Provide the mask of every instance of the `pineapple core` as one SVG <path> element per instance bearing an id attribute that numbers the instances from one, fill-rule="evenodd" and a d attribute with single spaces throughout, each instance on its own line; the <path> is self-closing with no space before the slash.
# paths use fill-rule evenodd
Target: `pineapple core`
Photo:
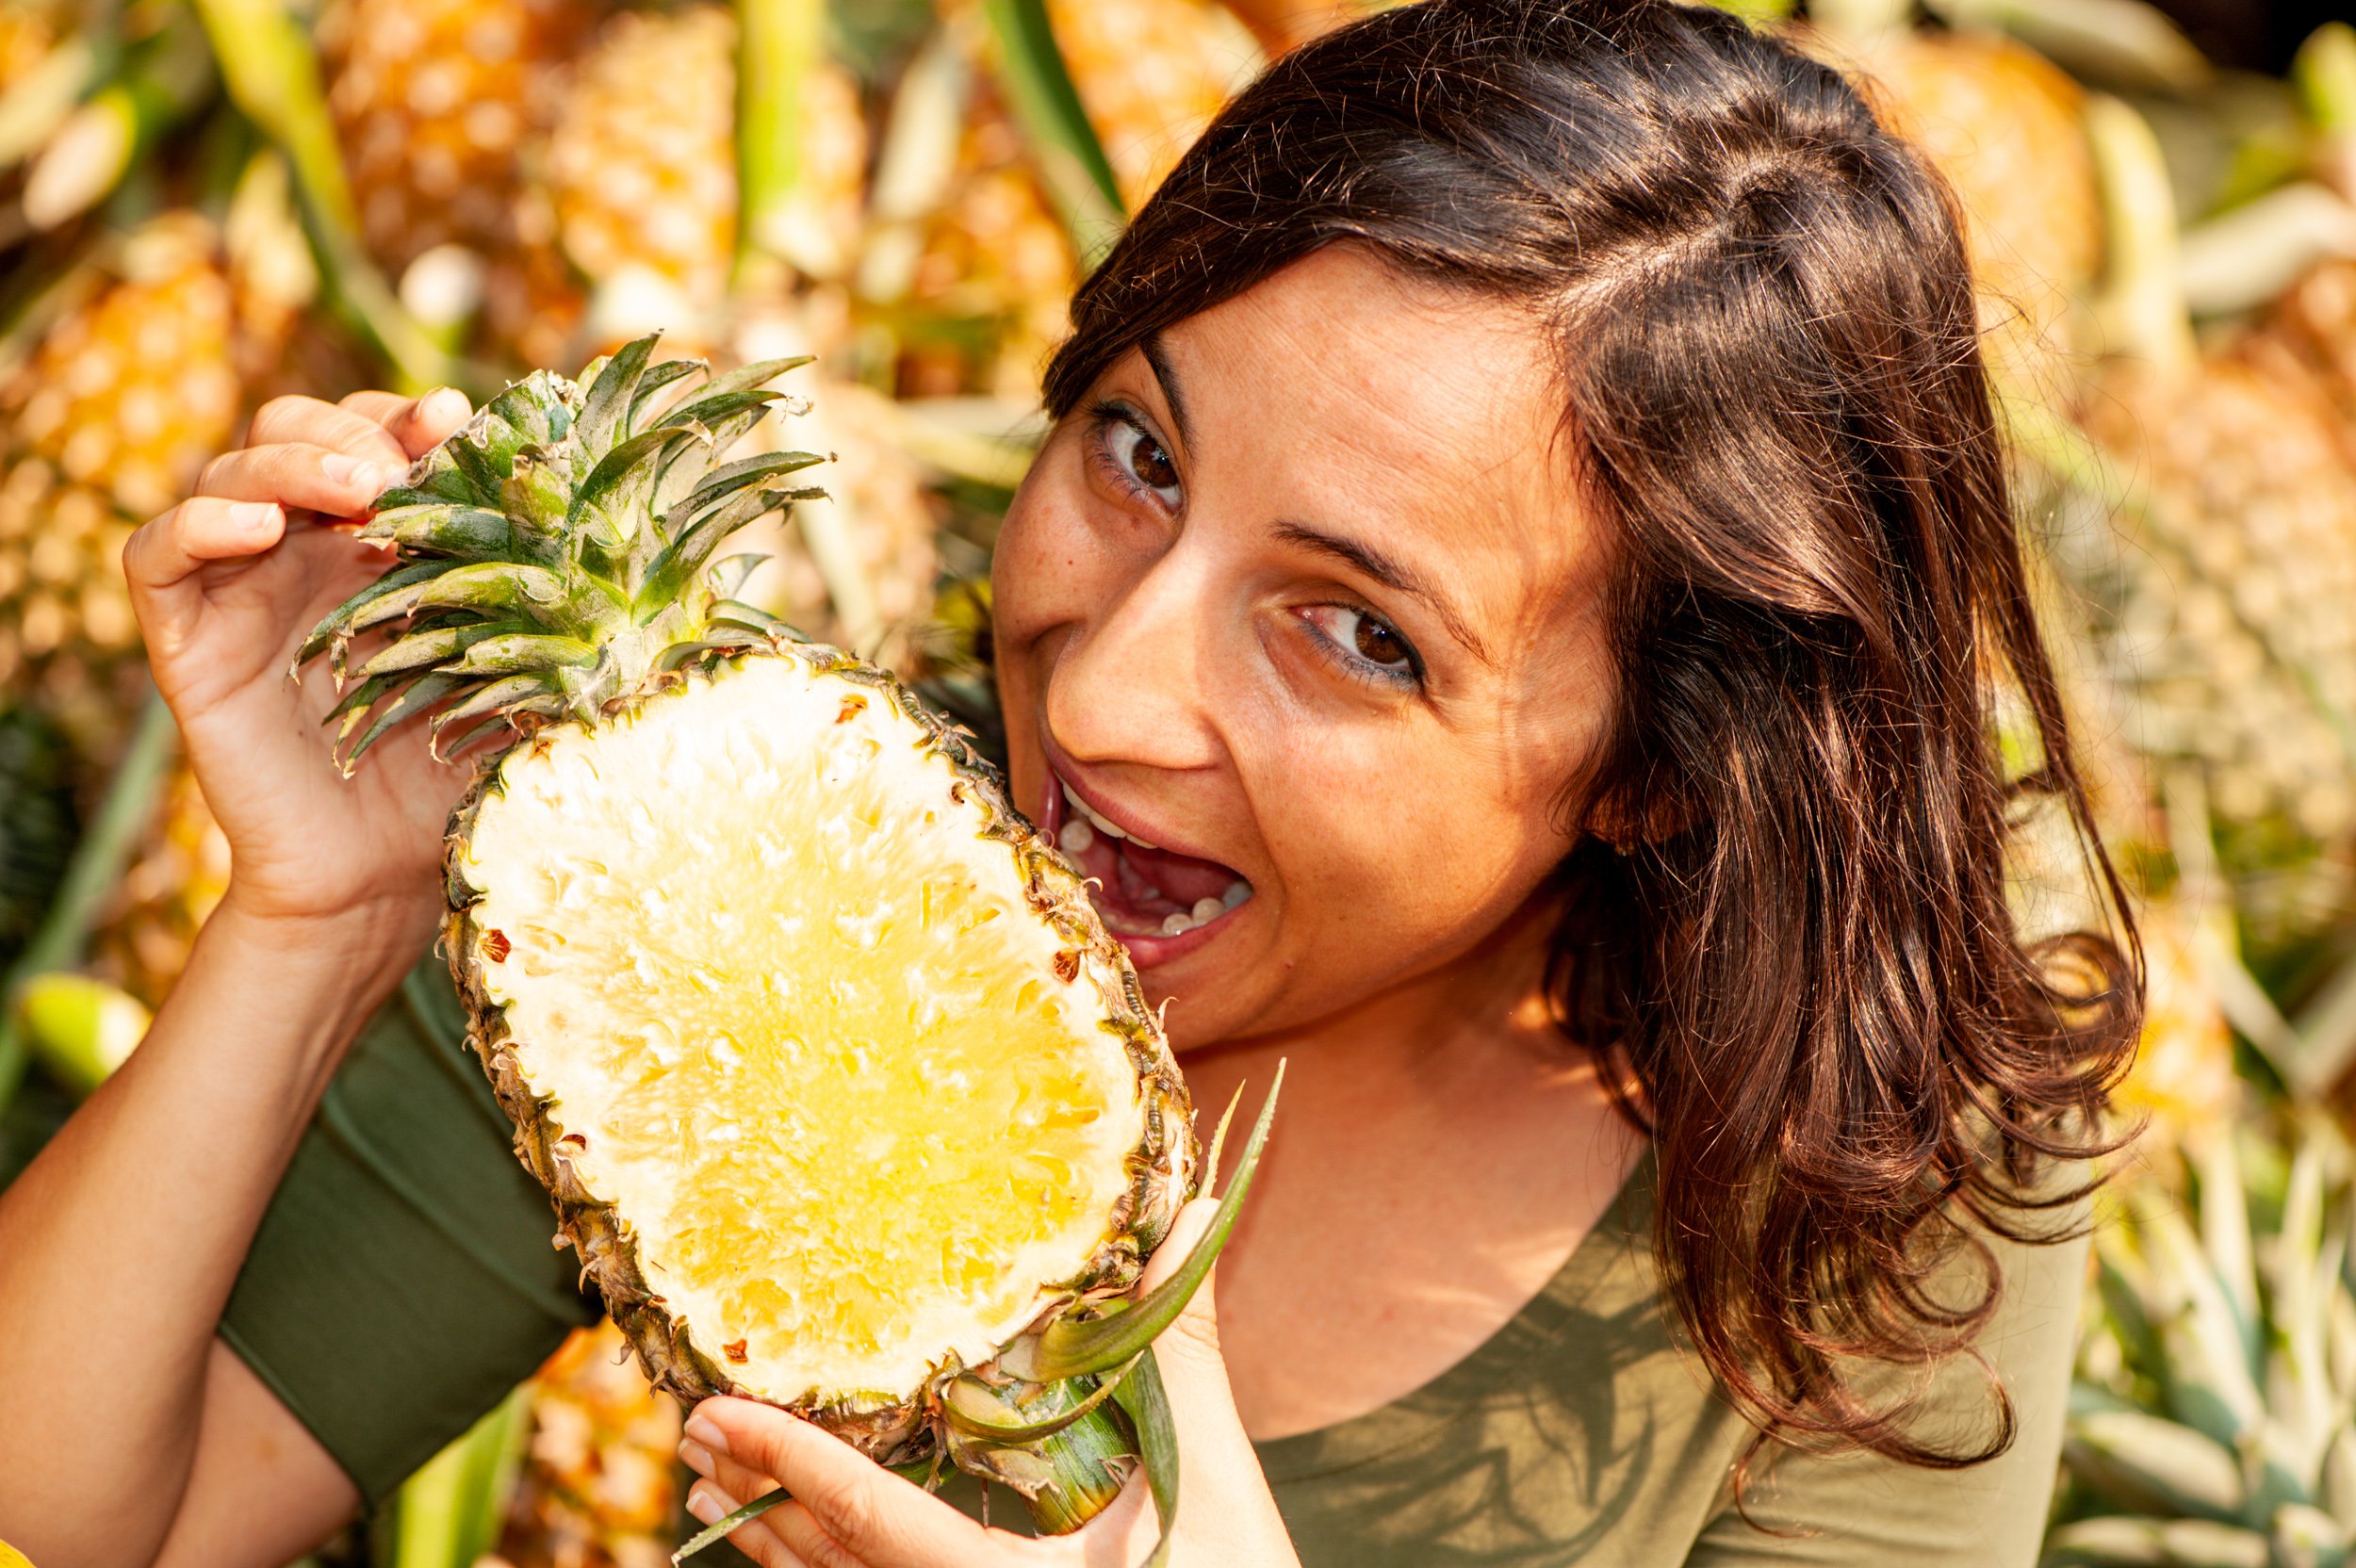
<path id="1" fill-rule="evenodd" d="M 970 1365 L 988 1359 L 1088 1265 L 1118 1224 L 1145 1117 L 1135 1069 L 1090 975 L 1029 907 L 1017 860 L 956 768 L 884 694 L 783 658 L 753 657 L 666 692 L 596 727 L 558 725 L 507 755 L 458 869 L 481 894 L 473 913 L 484 988 L 503 1008 L 519 1069 L 565 1138 L 556 1148 L 592 1196 L 614 1205 L 634 1234 L 647 1283 L 716 1366 L 744 1390 L 782 1404 L 908 1396 L 952 1353 Z"/>

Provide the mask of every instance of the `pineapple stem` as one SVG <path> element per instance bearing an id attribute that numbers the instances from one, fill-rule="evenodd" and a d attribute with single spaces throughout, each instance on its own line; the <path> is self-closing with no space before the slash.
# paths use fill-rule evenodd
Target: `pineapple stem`
<path id="1" fill-rule="evenodd" d="M 1084 269 L 1093 265 L 1119 234 L 1127 218 L 1112 169 L 1080 99 L 1052 29 L 1043 0 L 984 0 L 983 12 L 998 41 L 998 81 L 1039 166 L 1042 180 L 1078 251 Z"/>
<path id="2" fill-rule="evenodd" d="M 452 379 L 451 359 L 408 314 L 367 256 L 360 241 L 357 213 L 319 77 L 318 60 L 307 39 L 279 0 L 194 0 L 230 97 L 240 111 L 283 149 L 293 171 L 322 271 L 356 322 L 384 353 L 404 391 L 419 392 Z"/>
<path id="3" fill-rule="evenodd" d="M 76 845 L 53 905 L 0 987 L 0 1108 L 13 1098 L 26 1059 L 27 1044 L 15 1001 L 25 983 L 38 974 L 77 964 L 84 956 L 90 930 L 147 822 L 176 747 L 177 727 L 160 694 L 151 694 L 97 815 Z"/>
<path id="4" fill-rule="evenodd" d="M 2111 351 L 2141 358 L 2167 371 L 2188 369 L 2199 357 L 2184 294 L 2176 210 L 2168 175 L 2158 141 L 2142 115 L 2121 100 L 2097 94 L 2088 101 L 2084 121 L 2102 180 L 2108 270 L 2097 308 Z"/>
<path id="5" fill-rule="evenodd" d="M 2292 74 L 2304 111 L 2321 142 L 2318 160 L 2325 177 L 2345 196 L 2356 201 L 2356 27 L 2346 22 L 2330 22 L 2317 28 L 2302 44 L 2294 60 Z"/>
<path id="6" fill-rule="evenodd" d="M 1113 1401 L 1092 1408 L 1085 1417 L 1037 1445 L 1054 1471 L 1051 1480 L 1024 1503 L 1034 1524 L 1043 1535 L 1062 1535 L 1076 1531 L 1109 1507 L 1119 1495 L 1128 1474 L 1140 1461 L 1140 1445 L 1134 1423 L 1116 1396 Z"/>
<path id="7" fill-rule="evenodd" d="M 740 198 L 737 247 L 740 273 L 749 261 L 773 255 L 806 272 L 831 272 L 842 258 L 828 256 L 824 230 L 808 214 L 802 202 L 805 82 L 823 52 L 823 7 L 819 0 L 738 0 L 739 26 L 736 133 Z"/>

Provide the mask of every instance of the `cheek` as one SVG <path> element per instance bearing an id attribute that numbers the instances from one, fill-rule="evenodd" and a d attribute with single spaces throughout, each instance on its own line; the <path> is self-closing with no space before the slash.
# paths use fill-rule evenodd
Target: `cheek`
<path id="1" fill-rule="evenodd" d="M 1439 733 L 1402 746 L 1394 736 L 1328 743 L 1283 762 L 1284 824 L 1269 832 L 1269 842 L 1288 846 L 1280 858 L 1286 893 L 1286 917 L 1302 937 L 1361 967 L 1412 964 L 1420 953 L 1466 948 L 1526 902 L 1569 845 L 1557 829 L 1552 797 L 1535 777 L 1456 737 Z"/>
<path id="2" fill-rule="evenodd" d="M 1094 606 L 1105 603 L 1117 588 L 1121 565 L 1088 523 L 1081 497 L 1051 472 L 1035 471 L 1011 504 L 996 544 L 991 569 L 994 630 L 1002 657 L 1020 657 L 1026 647 L 1055 629 L 1085 621 Z M 1041 469 L 1051 466 L 1043 456 Z"/>

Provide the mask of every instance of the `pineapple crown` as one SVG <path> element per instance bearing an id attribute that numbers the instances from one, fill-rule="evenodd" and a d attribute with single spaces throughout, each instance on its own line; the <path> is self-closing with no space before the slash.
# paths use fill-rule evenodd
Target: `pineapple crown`
<path id="1" fill-rule="evenodd" d="M 762 385 L 810 357 L 764 361 L 714 376 L 699 359 L 651 363 L 654 335 L 591 363 L 574 382 L 540 370 L 509 386 L 378 498 L 359 538 L 391 541 L 399 564 L 325 616 L 296 653 L 289 675 L 327 652 L 339 682 L 356 677 L 330 714 L 344 772 L 395 726 L 432 710 L 434 754 L 451 754 L 517 721 L 594 716 L 686 664 L 731 648 L 766 645 L 780 629 L 766 613 L 731 596 L 761 557 L 738 554 L 704 569 L 725 539 L 778 506 L 825 494 L 779 482 L 824 458 L 805 451 L 770 452 L 723 464 L 720 456 L 778 403 L 798 414 L 809 405 Z M 354 670 L 347 668 L 351 642 L 374 631 L 381 642 Z M 671 384 L 700 372 L 703 384 L 666 399 Z"/>

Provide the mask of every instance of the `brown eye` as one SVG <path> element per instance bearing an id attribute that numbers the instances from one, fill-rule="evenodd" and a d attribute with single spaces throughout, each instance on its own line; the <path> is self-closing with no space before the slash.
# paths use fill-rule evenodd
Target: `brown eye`
<path id="1" fill-rule="evenodd" d="M 1374 664 L 1391 668 L 1404 667 L 1410 662 L 1411 657 L 1405 641 L 1392 629 L 1369 615 L 1359 613 L 1354 635 L 1354 646 L 1359 655 Z"/>
<path id="2" fill-rule="evenodd" d="M 1130 450 L 1131 466 L 1140 483 L 1149 489 L 1159 491 L 1176 489 L 1181 482 L 1174 464 L 1163 447 L 1150 435 L 1138 431 Z"/>

